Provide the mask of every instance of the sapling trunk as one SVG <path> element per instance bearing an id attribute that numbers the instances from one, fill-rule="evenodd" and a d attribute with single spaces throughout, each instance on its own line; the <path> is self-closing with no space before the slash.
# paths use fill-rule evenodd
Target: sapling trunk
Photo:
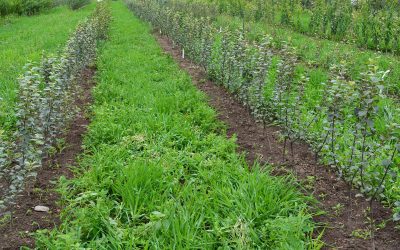
<path id="1" fill-rule="evenodd" d="M 331 135 L 331 150 L 333 161 L 333 162 L 336 168 L 336 163 L 335 146 L 335 125 L 337 113 L 336 109 L 335 109 L 333 114 L 332 123 L 331 130 L 332 128 Z"/>
<path id="2" fill-rule="evenodd" d="M 317 161 L 319 153 L 321 152 L 324 145 L 325 145 L 328 138 L 330 134 L 329 130 L 328 132 L 326 132 L 325 136 L 322 143 L 318 149 L 316 150 L 315 155 L 315 160 Z"/>
<path id="3" fill-rule="evenodd" d="M 282 161 L 285 161 L 286 147 L 287 138 L 285 135 L 284 141 L 284 145 L 282 155 Z"/>
<path id="4" fill-rule="evenodd" d="M 291 155 L 292 159 L 293 161 L 294 159 L 294 144 L 292 140 L 290 140 Z"/>
<path id="5" fill-rule="evenodd" d="M 354 135 L 352 144 L 352 148 L 350 157 L 349 162 L 350 165 L 353 165 L 353 159 L 355 154 L 355 150 L 357 139 L 358 129 L 356 128 L 355 132 L 354 130 Z M 351 166 L 349 166 L 348 168 L 350 171 Z M 347 175 L 347 172 L 345 172 L 345 175 Z"/>
<path id="6" fill-rule="evenodd" d="M 362 188 L 365 188 L 364 183 L 364 169 L 365 159 L 364 161 L 365 153 L 365 145 L 366 141 L 367 133 L 366 129 L 365 129 L 362 134 L 363 138 L 362 139 L 361 158 L 360 172 L 360 180 Z"/>
<path id="7" fill-rule="evenodd" d="M 221 82 L 224 86 L 225 82 L 225 67 L 226 61 L 227 47 L 227 43 L 226 39 L 227 39 L 223 33 L 222 49 L 222 53 L 223 57 L 221 68 Z"/>
<path id="8" fill-rule="evenodd" d="M 285 129 L 284 139 L 284 143 L 283 156 L 283 160 L 285 160 L 286 150 L 286 148 L 287 140 L 291 138 L 288 138 L 289 134 L 288 123 L 288 96 L 285 101 L 286 101 L 285 106 L 285 126 L 284 131 Z"/>
<path id="9" fill-rule="evenodd" d="M 318 149 L 317 151 L 316 149 L 315 156 L 315 163 L 313 171 L 314 172 L 314 176 L 316 176 L 316 170 L 318 162 L 319 153 L 320 153 L 328 138 L 330 133 L 329 134 L 329 130 L 326 134 L 322 143 Z"/>
<path id="10" fill-rule="evenodd" d="M 351 166 L 349 166 L 349 170 L 351 168 L 353 164 L 353 160 L 355 153 L 355 148 L 357 140 L 358 129 L 356 128 L 353 139 L 352 149 L 350 158 L 349 162 Z M 354 173 L 349 183 L 348 184 L 348 191 L 349 201 L 350 210 L 348 211 L 352 211 L 352 203 L 353 205 L 352 198 L 352 193 L 351 191 L 353 182 L 356 175 L 357 171 L 354 171 Z M 349 213 L 348 218 L 348 220 L 349 222 L 352 217 L 351 218 L 351 213 Z M 348 174 L 344 174 L 345 177 Z"/>

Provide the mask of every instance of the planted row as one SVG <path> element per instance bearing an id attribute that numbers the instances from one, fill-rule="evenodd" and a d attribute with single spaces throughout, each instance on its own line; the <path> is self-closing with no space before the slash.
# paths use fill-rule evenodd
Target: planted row
<path id="1" fill-rule="evenodd" d="M 110 15 L 106 4 L 99 4 L 93 14 L 84 22 L 79 25 L 68 41 L 66 47 L 57 55 L 47 55 L 43 57 L 40 63 L 28 63 L 25 67 L 25 73 L 19 79 L 18 101 L 16 107 L 16 130 L 14 134 L 14 143 L 0 145 L 1 173 L 2 178 L 7 178 L 10 184 L 2 201 L 3 205 L 13 199 L 16 194 L 24 188 L 25 179 L 36 175 L 35 169 L 41 167 L 43 159 L 53 152 L 53 148 L 66 129 L 79 108 L 74 104 L 80 91 L 78 82 L 84 69 L 92 65 L 96 58 L 96 48 L 98 40 L 106 38 Z"/>
<path id="2" fill-rule="evenodd" d="M 372 61 L 368 61 L 368 71 L 361 73 L 355 81 L 349 80 L 346 64 L 331 65 L 329 78 L 318 82 L 309 80 L 317 77 L 306 71 L 299 61 L 293 48 L 287 42 L 277 46 L 273 38 L 266 36 L 256 43 L 247 41 L 242 30 L 231 31 L 223 27 L 217 28 L 208 17 L 194 16 L 189 12 L 183 12 L 168 7 L 155 1 L 127 1 L 129 7 L 142 17 L 150 22 L 182 49 L 182 54 L 191 58 L 205 69 L 209 77 L 223 85 L 239 98 L 252 112 L 256 118 L 266 124 L 273 121 L 283 127 L 282 137 L 285 142 L 302 139 L 308 141 L 325 163 L 335 168 L 342 178 L 360 188 L 362 192 L 374 198 L 380 198 L 392 205 L 399 205 L 400 196 L 399 159 L 399 140 L 400 130 L 398 112 L 393 108 L 395 107 L 385 95 L 384 80 L 389 72 L 379 70 Z M 394 219 L 400 219 L 397 207 Z M 285 147 L 283 155 L 287 154 Z"/>
<path id="3" fill-rule="evenodd" d="M 396 0 L 365 0 L 361 1 L 339 0 L 326 1 L 324 0 L 283 0 L 279 1 L 271 0 L 234 0 L 224 0 L 220 1 L 216 4 L 211 0 L 201 0 L 203 7 L 209 10 L 209 14 L 219 12 L 237 16 L 247 21 L 257 21 L 264 20 L 274 25 L 281 25 L 292 28 L 296 31 L 310 35 L 336 40 L 343 40 L 348 42 L 357 44 L 360 48 L 367 48 L 381 51 L 392 52 L 396 54 L 400 54 L 400 29 L 398 28 L 400 23 L 400 3 Z M 184 5 L 182 2 L 174 5 Z M 212 5 L 216 5 L 213 9 Z"/>
<path id="4" fill-rule="evenodd" d="M 252 40 L 260 41 L 265 33 L 273 34 L 274 40 L 277 44 L 289 41 L 296 47 L 296 53 L 301 61 L 309 68 L 315 71 L 322 70 L 324 75 L 329 75 L 329 68 L 331 64 L 342 64 L 344 61 L 348 67 L 348 77 L 355 79 L 363 72 L 369 70 L 366 62 L 368 58 L 372 58 L 376 61 L 375 64 L 382 68 L 392 70 L 385 82 L 385 87 L 390 97 L 398 103 L 399 89 L 398 78 L 400 77 L 399 70 L 399 62 L 395 56 L 388 54 L 383 55 L 379 52 L 368 50 L 360 49 L 356 46 L 351 44 L 341 43 L 324 39 L 317 39 L 313 36 L 301 34 L 303 32 L 295 32 L 291 29 L 271 21 L 271 23 L 260 20 L 253 20 L 254 14 L 246 8 L 256 11 L 261 10 L 265 7 L 275 15 L 279 15 L 279 11 L 273 8 L 268 4 L 259 6 L 255 3 L 266 1 L 262 0 L 249 2 L 247 0 L 239 1 L 232 1 L 230 0 L 208 3 L 204 0 L 194 2 L 184 0 L 164 1 L 163 6 L 182 12 L 189 12 L 198 17 L 209 17 L 215 25 L 227 27 L 232 31 L 238 29 L 243 29 L 247 39 Z M 232 11 L 233 10 L 244 8 L 243 16 L 239 15 L 243 12 Z M 276 5 L 280 5 L 280 1 L 275 2 Z M 304 20 L 300 17 L 295 20 Z M 385 35 L 380 35 L 381 39 Z M 266 15 L 267 18 L 272 15 Z"/>

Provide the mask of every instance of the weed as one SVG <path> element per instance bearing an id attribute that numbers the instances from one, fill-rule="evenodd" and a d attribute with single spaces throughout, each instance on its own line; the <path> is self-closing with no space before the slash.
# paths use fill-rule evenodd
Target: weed
<path id="1" fill-rule="evenodd" d="M 332 208 L 337 216 L 338 216 L 342 213 L 344 206 L 343 204 L 339 203 L 334 206 Z"/>
<path id="2" fill-rule="evenodd" d="M 371 235 L 371 231 L 367 229 L 357 229 L 353 231 L 352 232 L 351 236 L 363 239 L 365 240 L 370 239 Z"/>

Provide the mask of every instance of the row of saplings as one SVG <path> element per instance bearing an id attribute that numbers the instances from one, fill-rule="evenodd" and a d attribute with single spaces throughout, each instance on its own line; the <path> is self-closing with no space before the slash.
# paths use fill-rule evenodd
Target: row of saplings
<path id="1" fill-rule="evenodd" d="M 337 40 L 341 40 L 356 44 L 360 47 L 400 54 L 400 31 L 399 27 L 400 21 L 400 2 L 396 0 L 350 0 L 346 1 L 340 0 L 282 0 L 278 1 L 274 0 L 228 0 L 215 2 L 208 0 L 203 0 L 189 4 L 184 0 L 171 1 L 174 6 L 180 5 L 183 9 L 185 5 L 190 7 L 194 5 L 197 9 L 196 12 L 200 9 L 206 10 L 209 14 L 226 13 L 238 17 L 247 21 L 265 21 L 274 25 L 278 24 L 289 27 L 298 32 L 310 35 Z"/>
<path id="2" fill-rule="evenodd" d="M 368 69 L 354 81 L 349 80 L 345 65 L 331 65 L 329 80 L 316 86 L 310 84 L 310 77 L 307 71 L 299 73 L 297 69 L 299 62 L 295 49 L 286 43 L 275 43 L 272 37 L 266 36 L 258 42 L 248 42 L 241 30 L 232 31 L 221 27 L 215 27 L 209 17 L 195 16 L 188 12 L 182 12 L 154 1 L 128 1 L 128 6 L 140 16 L 148 21 L 162 33 L 170 37 L 175 45 L 180 46 L 182 53 L 204 68 L 210 78 L 223 85 L 248 107 L 257 119 L 265 124 L 273 122 L 283 127 L 282 137 L 285 143 L 284 158 L 287 150 L 297 140 L 305 140 L 310 143 L 317 155 L 327 164 L 335 168 L 342 178 L 356 186 L 364 193 L 374 199 L 382 199 L 394 207 L 394 220 L 400 220 L 400 191 L 396 191 L 395 187 L 400 185 L 399 171 L 398 167 L 400 146 L 399 141 L 400 126 L 397 122 L 391 106 L 386 104 L 384 80 L 389 71 L 380 71 L 373 61 L 368 62 Z"/>
<path id="3" fill-rule="evenodd" d="M 43 160 L 53 152 L 58 140 L 62 137 L 79 108 L 74 104 L 80 90 L 79 80 L 84 70 L 92 65 L 96 57 L 96 46 L 98 41 L 106 38 L 110 17 L 109 9 L 106 4 L 99 4 L 93 14 L 84 22 L 79 25 L 68 41 L 64 49 L 56 55 L 44 55 L 40 63 L 28 63 L 25 67 L 25 73 L 19 79 L 18 103 L 16 109 L 16 129 L 13 138 L 13 142 L 0 141 L 0 177 L 7 178 L 10 185 L 5 192 L 1 205 L 5 205 L 12 201 L 16 194 L 22 190 L 27 178 L 36 176 L 35 169 L 41 167 Z"/>

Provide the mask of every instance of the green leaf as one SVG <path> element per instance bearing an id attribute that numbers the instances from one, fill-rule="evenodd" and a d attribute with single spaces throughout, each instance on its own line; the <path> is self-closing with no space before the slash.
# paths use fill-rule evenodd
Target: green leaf
<path id="1" fill-rule="evenodd" d="M 153 211 L 150 215 L 151 220 L 158 220 L 164 218 L 166 215 L 158 211 Z"/>
<path id="2" fill-rule="evenodd" d="M 393 216 L 393 220 L 396 221 L 400 221 L 400 213 L 395 213 Z"/>
<path id="3" fill-rule="evenodd" d="M 393 162 L 389 159 L 385 159 L 382 161 L 382 165 L 385 167 L 387 167 L 391 165 L 392 163 Z"/>
<path id="4" fill-rule="evenodd" d="M 374 128 L 374 121 L 373 121 L 369 119 L 366 120 L 368 121 L 366 121 L 368 125 L 370 128 Z"/>
<path id="5" fill-rule="evenodd" d="M 358 116 L 362 117 L 366 116 L 367 112 L 365 111 L 359 111 L 358 114 Z"/>

